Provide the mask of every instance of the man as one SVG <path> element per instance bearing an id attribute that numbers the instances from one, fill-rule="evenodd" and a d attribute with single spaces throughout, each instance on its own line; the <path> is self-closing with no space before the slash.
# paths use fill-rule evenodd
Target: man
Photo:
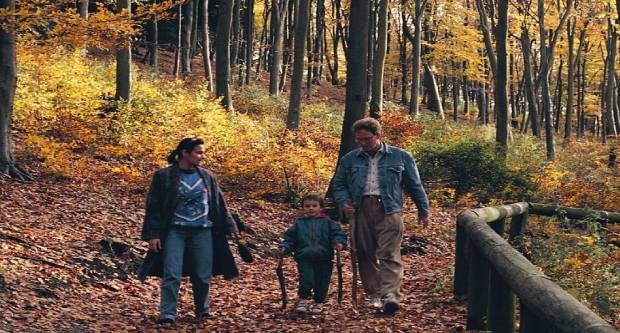
<path id="1" fill-rule="evenodd" d="M 365 292 L 370 299 L 372 307 L 381 308 L 385 314 L 393 314 L 399 309 L 401 296 L 400 287 L 403 275 L 403 269 L 400 252 L 403 230 L 403 224 L 400 214 L 403 204 L 403 190 L 413 198 L 418 210 L 418 220 L 424 228 L 428 225 L 429 208 L 428 199 L 421 182 L 419 174 L 413 158 L 408 151 L 381 142 L 381 127 L 377 119 L 365 118 L 354 123 L 353 128 L 355 139 L 359 147 L 342 157 L 333 182 L 335 200 L 341 205 L 346 216 L 355 223 L 354 234 L 360 275 Z"/>

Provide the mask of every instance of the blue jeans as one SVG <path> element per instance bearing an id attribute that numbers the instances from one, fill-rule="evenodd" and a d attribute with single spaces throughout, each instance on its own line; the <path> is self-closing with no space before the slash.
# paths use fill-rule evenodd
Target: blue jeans
<path id="1" fill-rule="evenodd" d="M 188 251 L 190 268 L 185 270 L 191 272 L 190 276 L 193 290 L 195 310 L 195 315 L 208 314 L 209 310 L 209 302 L 208 297 L 209 283 L 212 276 L 213 254 L 212 228 L 201 229 L 179 228 L 172 227 L 169 231 L 162 250 L 164 269 L 161 289 L 160 314 L 160 319 L 175 319 L 177 303 L 183 269 L 184 250 Z"/>

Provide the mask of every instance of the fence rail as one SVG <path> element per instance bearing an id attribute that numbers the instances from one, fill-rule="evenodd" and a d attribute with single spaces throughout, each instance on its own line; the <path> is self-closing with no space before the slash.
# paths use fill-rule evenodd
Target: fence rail
<path id="1" fill-rule="evenodd" d="M 537 332 L 555 332 L 596 333 L 617 332 L 617 330 L 550 280 L 539 268 L 531 263 L 503 238 L 507 218 L 512 218 L 508 235 L 509 242 L 521 234 L 526 226 L 528 215 L 561 216 L 576 219 L 592 218 L 607 223 L 620 223 L 620 214 L 609 212 L 523 202 L 513 204 L 469 210 L 460 213 L 457 219 L 454 294 L 457 299 L 467 299 L 467 329 L 484 329 L 499 333 L 515 333 L 515 304 L 517 297 L 520 304 L 520 332 L 526 333 Z"/>

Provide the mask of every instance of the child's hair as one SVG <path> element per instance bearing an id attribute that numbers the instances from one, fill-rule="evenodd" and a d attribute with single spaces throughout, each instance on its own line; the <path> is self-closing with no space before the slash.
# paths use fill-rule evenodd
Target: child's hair
<path id="1" fill-rule="evenodd" d="M 303 207 L 305 201 L 315 201 L 319 202 L 320 207 L 323 207 L 324 202 L 322 196 L 316 193 L 308 193 L 301 198 L 301 206 Z"/>

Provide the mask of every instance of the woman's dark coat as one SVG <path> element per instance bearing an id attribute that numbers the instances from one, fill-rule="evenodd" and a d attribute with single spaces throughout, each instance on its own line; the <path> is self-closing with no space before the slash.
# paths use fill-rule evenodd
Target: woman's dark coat
<path id="1" fill-rule="evenodd" d="M 174 214 L 180 179 L 179 174 L 180 170 L 177 164 L 156 171 L 154 175 L 146 200 L 146 212 L 141 236 L 143 240 L 160 239 L 163 247 L 172 218 Z M 209 206 L 208 218 L 214 223 L 213 232 L 213 276 L 223 275 L 225 279 L 231 279 L 237 277 L 239 273 L 226 237 L 227 233 L 237 231 L 237 227 L 228 210 L 223 196 L 213 173 L 209 170 L 201 168 L 196 168 L 203 179 L 209 194 L 208 198 Z M 162 276 L 163 268 L 161 250 L 159 253 L 149 250 L 143 263 L 138 273 L 138 278 L 143 281 L 149 276 Z M 183 275 L 190 275 L 188 262 L 185 254 L 183 268 Z"/>

